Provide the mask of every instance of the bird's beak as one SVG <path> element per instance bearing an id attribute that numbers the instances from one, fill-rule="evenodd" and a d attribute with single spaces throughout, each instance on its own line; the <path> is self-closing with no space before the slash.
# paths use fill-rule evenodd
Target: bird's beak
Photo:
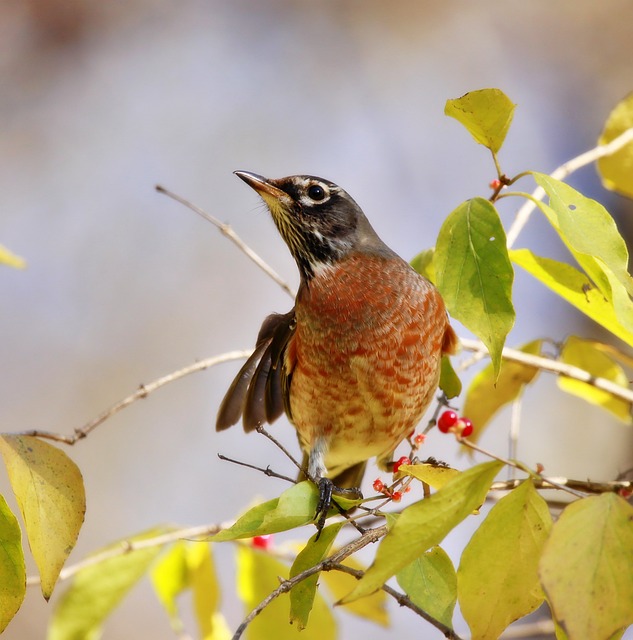
<path id="1" fill-rule="evenodd" d="M 245 182 L 259 194 L 271 210 L 276 209 L 281 205 L 289 206 L 292 202 L 290 196 L 284 191 L 273 184 L 274 181 L 269 180 L 257 174 L 245 171 L 236 171 L 233 173 Z"/>

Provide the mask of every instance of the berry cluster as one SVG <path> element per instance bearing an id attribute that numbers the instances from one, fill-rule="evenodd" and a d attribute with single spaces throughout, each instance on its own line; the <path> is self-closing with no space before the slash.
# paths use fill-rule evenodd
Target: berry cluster
<path id="1" fill-rule="evenodd" d="M 447 410 L 440 416 L 437 422 L 438 429 L 443 433 L 454 433 L 457 437 L 462 438 L 470 436 L 473 432 L 473 424 L 468 418 L 460 417 L 454 410 Z"/>
<path id="2" fill-rule="evenodd" d="M 381 493 L 395 502 L 399 502 L 402 498 L 403 492 L 405 493 L 410 491 L 410 486 L 406 486 L 403 491 L 393 491 L 387 486 L 384 483 L 379 477 L 373 483 L 373 488 L 377 493 Z M 403 456 L 398 462 L 401 464 L 408 464 L 410 463 L 409 459 Z M 394 471 L 397 466 L 395 465 L 399 463 L 394 463 Z M 399 462 L 404 459 L 408 462 Z"/>

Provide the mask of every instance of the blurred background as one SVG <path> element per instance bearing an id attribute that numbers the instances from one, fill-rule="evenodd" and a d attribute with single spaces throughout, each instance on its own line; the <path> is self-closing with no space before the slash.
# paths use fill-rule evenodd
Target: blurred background
<path id="1" fill-rule="evenodd" d="M 153 189 L 160 182 L 228 223 L 295 287 L 298 281 L 295 265 L 255 194 L 231 173 L 239 168 L 274 177 L 297 173 L 321 175 L 342 185 L 358 201 L 383 239 L 407 260 L 433 244 L 443 218 L 465 198 L 489 194 L 488 183 L 495 175 L 492 161 L 457 122 L 443 116 L 444 102 L 475 89 L 498 86 L 519 106 L 500 159 L 509 176 L 529 168 L 547 172 L 594 145 L 610 109 L 633 88 L 630 0 L 533 2 L 379 1 L 208 0 L 100 2 L 80 0 L 4 0 L 0 5 L 0 242 L 29 261 L 24 272 L 0 267 L 0 429 L 8 432 L 36 428 L 69 433 L 142 384 L 204 357 L 253 346 L 261 321 L 269 312 L 289 310 L 292 300 L 210 225 Z M 86 521 L 71 562 L 116 539 L 165 522 L 195 525 L 229 520 L 254 500 L 279 495 L 285 484 L 218 460 L 217 452 L 292 474 L 290 465 L 265 439 L 235 429 L 216 435 L 213 424 L 219 402 L 240 364 L 235 362 L 178 381 L 120 413 L 68 451 L 84 473 L 88 499 Z M 549 474 L 608 480 L 632 465 L 632 431 L 579 400 L 561 395 L 553 378 L 543 375 L 525 399 L 520 458 L 529 464 L 542 463 Z M 515 346 L 539 336 L 560 339 L 572 333 L 600 337 L 599 331 L 522 273 L 517 275 L 518 320 L 509 342 Z M 174 637 L 148 584 L 140 585 L 107 624 L 105 638 L 129 639 Z M 342 638 L 421 637 L 418 619 L 394 606 L 390 632 L 339 614 Z M 14 640 L 43 638 L 51 609 L 34 588 L 3 637 Z M 605 204 L 628 230 L 632 204 L 603 190 L 592 168 L 585 168 L 570 182 Z M 564 254 L 551 231 L 535 215 L 517 244 L 563 260 Z M 244 615 L 233 593 L 231 548 L 217 554 L 224 588 L 224 611 L 233 630 Z M 454 439 L 431 434 L 422 452 L 464 468 L 471 462 L 459 457 Z M 501 454 L 506 453 L 509 412 L 502 412 L 483 443 Z M 281 420 L 272 431 L 296 451 L 292 430 Z M 455 560 L 464 541 L 451 537 L 446 544 Z M 509 223 L 519 203 L 503 204 L 503 217 Z M 4 473 L 0 474 L 0 490 L 9 493 Z M 368 471 L 367 488 L 378 472 Z"/>

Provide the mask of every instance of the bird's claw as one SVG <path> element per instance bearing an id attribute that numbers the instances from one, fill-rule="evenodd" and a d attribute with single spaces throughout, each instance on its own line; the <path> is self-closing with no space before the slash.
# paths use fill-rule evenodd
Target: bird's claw
<path id="1" fill-rule="evenodd" d="M 325 522 L 332 502 L 332 497 L 333 493 L 352 496 L 355 498 L 362 498 L 362 494 L 359 488 L 345 488 L 337 487 L 329 478 L 323 477 L 318 480 L 317 484 L 319 491 L 319 499 L 316 510 L 315 517 L 317 532 L 316 540 L 318 540 L 325 525 Z M 334 502 L 342 513 L 344 511 Z"/>

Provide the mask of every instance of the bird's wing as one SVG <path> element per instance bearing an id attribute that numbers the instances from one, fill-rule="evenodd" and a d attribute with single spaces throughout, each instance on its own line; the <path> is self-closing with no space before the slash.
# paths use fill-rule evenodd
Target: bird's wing
<path id="1" fill-rule="evenodd" d="M 266 422 L 270 423 L 279 417 L 289 403 L 284 396 L 289 392 L 289 379 L 291 374 L 284 365 L 286 348 L 295 331 L 295 309 L 286 314 L 272 314 L 265 319 L 259 333 L 255 350 L 240 370 L 227 392 L 221 404 L 216 421 L 216 430 L 223 430 L 238 422 L 242 416 L 245 431 L 251 431 Z"/>

